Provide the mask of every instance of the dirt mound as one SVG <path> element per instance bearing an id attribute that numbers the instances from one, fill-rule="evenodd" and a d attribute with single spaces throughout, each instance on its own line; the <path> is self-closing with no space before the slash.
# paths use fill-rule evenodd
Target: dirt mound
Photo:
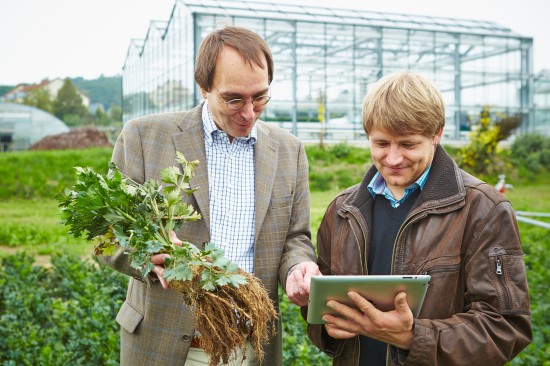
<path id="1" fill-rule="evenodd" d="M 46 136 L 29 147 L 28 150 L 55 150 L 76 149 L 80 149 L 92 147 L 110 147 L 114 146 L 110 143 L 106 133 L 95 128 L 91 127 L 83 127 L 81 128 L 75 128 L 68 132 L 55 135 Z"/>

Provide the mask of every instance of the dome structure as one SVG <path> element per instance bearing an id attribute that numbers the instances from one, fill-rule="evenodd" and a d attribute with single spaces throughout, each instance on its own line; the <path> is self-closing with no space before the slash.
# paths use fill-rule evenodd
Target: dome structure
<path id="1" fill-rule="evenodd" d="M 42 110 L 26 105 L 11 103 L 0 103 L 0 151 L 16 150 L 15 151 L 27 149 L 30 145 L 49 135 L 52 135 L 70 131 L 69 128 L 65 123 L 54 116 Z"/>

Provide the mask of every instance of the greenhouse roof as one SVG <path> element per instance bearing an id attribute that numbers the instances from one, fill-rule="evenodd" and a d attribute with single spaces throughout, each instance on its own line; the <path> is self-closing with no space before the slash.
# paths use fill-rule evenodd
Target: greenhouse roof
<path id="1" fill-rule="evenodd" d="M 390 13 L 373 11 L 332 8 L 306 5 L 284 4 L 276 2 L 268 3 L 249 1 L 215 0 L 177 0 L 192 13 L 211 14 L 223 15 L 229 17 L 237 16 L 241 17 L 264 18 L 305 21 L 321 23 L 337 23 L 363 25 L 378 27 L 438 31 L 456 33 L 479 34 L 496 36 L 521 37 L 521 35 L 513 32 L 510 28 L 488 21 L 404 14 Z"/>

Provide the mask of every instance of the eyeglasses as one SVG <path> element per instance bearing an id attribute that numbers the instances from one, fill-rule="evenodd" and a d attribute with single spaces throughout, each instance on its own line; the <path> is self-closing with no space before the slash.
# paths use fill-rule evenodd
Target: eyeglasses
<path id="1" fill-rule="evenodd" d="M 230 110 L 238 110 L 244 107 L 246 104 L 248 100 L 244 99 L 236 98 L 238 99 L 225 100 L 227 99 L 221 96 L 220 96 L 223 100 L 224 102 Z M 271 97 L 270 95 L 262 95 L 252 99 L 251 104 L 252 102 L 253 107 L 260 107 L 267 104 L 270 101 Z"/>

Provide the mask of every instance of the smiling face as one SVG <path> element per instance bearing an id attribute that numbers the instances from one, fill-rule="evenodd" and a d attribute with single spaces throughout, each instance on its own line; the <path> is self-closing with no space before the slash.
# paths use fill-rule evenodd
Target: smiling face
<path id="1" fill-rule="evenodd" d="M 436 146 L 440 141 L 442 130 L 432 138 L 418 134 L 414 134 L 405 136 L 395 136 L 378 129 L 374 129 L 369 135 L 371 155 L 374 164 L 386 182 L 386 184 L 396 199 L 403 197 L 405 189 L 416 181 L 425 171 L 431 165 L 434 155 Z"/>
<path id="2" fill-rule="evenodd" d="M 210 93 L 201 87 L 201 94 L 208 102 L 210 112 L 214 121 L 218 127 L 227 133 L 231 141 L 236 137 L 245 137 L 249 135 L 257 120 L 265 108 L 265 105 L 254 107 L 251 101 L 255 98 L 269 93 L 268 68 L 264 56 L 263 69 L 256 65 L 246 63 L 242 56 L 230 46 L 225 46 L 220 54 L 216 63 L 215 73 Z M 238 110 L 232 110 L 223 102 L 238 98 L 246 100 L 246 104 Z"/>

